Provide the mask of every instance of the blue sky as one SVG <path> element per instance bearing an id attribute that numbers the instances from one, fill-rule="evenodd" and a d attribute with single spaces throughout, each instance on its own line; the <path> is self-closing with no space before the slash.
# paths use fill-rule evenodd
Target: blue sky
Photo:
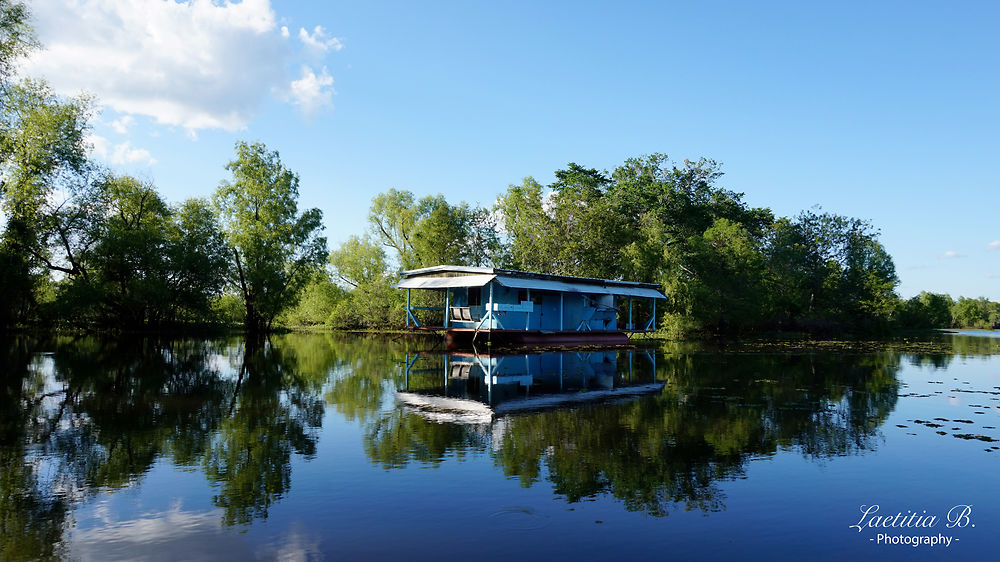
<path id="1" fill-rule="evenodd" d="M 364 230 L 371 197 L 392 187 L 487 205 L 510 184 L 530 175 L 547 184 L 569 161 L 609 170 L 627 158 L 660 151 L 678 160 L 708 157 L 724 165 L 720 185 L 745 194 L 746 201 L 786 217 L 819 204 L 825 211 L 871 220 L 895 260 L 904 298 L 924 290 L 1000 300 L 1000 172 L 1000 34 L 996 33 L 1000 4 L 907 2 L 649 2 L 299 2 L 248 0 L 242 3 L 81 0 L 42 0 L 32 3 L 40 38 L 46 46 L 23 70 L 46 77 L 61 93 L 91 92 L 102 104 L 92 132 L 95 155 L 117 170 L 152 180 L 170 201 L 211 194 L 226 173 L 235 140 L 263 141 L 301 178 L 300 205 L 322 208 L 331 247 Z"/>

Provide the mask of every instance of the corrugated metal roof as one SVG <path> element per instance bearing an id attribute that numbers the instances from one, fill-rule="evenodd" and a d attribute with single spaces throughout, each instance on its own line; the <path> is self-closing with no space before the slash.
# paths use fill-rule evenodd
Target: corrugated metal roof
<path id="1" fill-rule="evenodd" d="M 403 271 L 402 275 L 406 277 L 437 273 L 451 273 L 474 274 L 491 274 L 495 273 L 494 268 L 465 266 L 442 265 L 427 267 L 423 268 Z"/>
<path id="2" fill-rule="evenodd" d="M 666 298 L 659 290 L 643 287 L 634 287 L 578 283 L 569 283 L 551 280 L 519 278 L 503 276 L 496 276 L 497 281 L 502 285 L 509 288 L 542 290 L 594 294 L 607 294 L 629 296 L 645 298 L 655 298 L 664 299 Z"/>
<path id="3" fill-rule="evenodd" d="M 483 274 L 477 275 L 467 275 L 455 277 L 420 277 L 404 278 L 393 287 L 397 288 L 418 289 L 440 289 L 460 287 L 480 287 L 485 285 L 495 278 L 495 275 Z"/>
<path id="4" fill-rule="evenodd" d="M 482 287 L 495 278 L 503 285 L 510 288 L 543 290 L 595 294 L 609 294 L 648 298 L 665 298 L 657 284 L 548 274 L 533 272 L 477 267 L 441 265 L 401 272 L 402 280 L 394 287 L 413 289 L 441 289 L 459 287 Z"/>

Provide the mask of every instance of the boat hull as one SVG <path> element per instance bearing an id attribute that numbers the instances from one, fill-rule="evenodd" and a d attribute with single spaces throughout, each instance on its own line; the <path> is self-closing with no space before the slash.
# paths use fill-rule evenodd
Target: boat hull
<path id="1" fill-rule="evenodd" d="M 629 341 L 625 332 L 619 331 L 556 331 L 534 330 L 491 330 L 449 329 L 444 336 L 447 349 L 466 349 L 473 346 L 508 347 L 567 346 L 606 346 L 627 345 Z"/>

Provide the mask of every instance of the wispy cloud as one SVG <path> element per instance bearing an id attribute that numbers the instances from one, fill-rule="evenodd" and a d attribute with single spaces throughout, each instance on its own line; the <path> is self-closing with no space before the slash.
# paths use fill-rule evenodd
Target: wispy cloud
<path id="1" fill-rule="evenodd" d="M 126 134 L 128 130 L 134 123 L 134 118 L 129 115 L 125 115 L 115 120 L 111 124 L 112 128 L 119 134 Z"/>
<path id="2" fill-rule="evenodd" d="M 143 148 L 133 147 L 128 140 L 123 143 L 116 145 L 110 156 L 110 160 L 113 164 L 122 165 L 136 164 L 147 165 L 152 165 L 156 163 L 156 159 L 152 157 L 149 151 Z"/>
<path id="3" fill-rule="evenodd" d="M 952 259 L 966 257 L 953 250 L 949 250 L 945 252 L 939 257 L 942 259 Z"/>
<path id="4" fill-rule="evenodd" d="M 311 34 L 304 28 L 300 28 L 298 36 L 305 46 L 319 53 L 323 53 L 330 50 L 337 51 L 342 49 L 343 45 L 340 39 L 328 35 L 322 26 L 316 26 Z M 283 27 L 282 32 L 283 36 L 287 36 L 287 29 Z"/>
<path id="5" fill-rule="evenodd" d="M 1000 249 L 1000 240 L 995 240 L 987 244 L 987 249 L 990 250 L 996 250 Z"/>

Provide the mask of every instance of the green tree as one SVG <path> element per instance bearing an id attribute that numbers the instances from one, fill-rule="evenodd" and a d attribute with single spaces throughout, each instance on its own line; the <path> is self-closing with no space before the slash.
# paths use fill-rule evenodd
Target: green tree
<path id="1" fill-rule="evenodd" d="M 766 249 L 770 274 L 774 287 L 773 291 L 776 321 L 810 329 L 857 329 L 869 331 L 886 326 L 899 298 L 893 293 L 898 281 L 892 259 L 878 240 L 878 231 L 864 220 L 807 210 L 793 220 L 782 219 L 775 224 Z"/>
<path id="2" fill-rule="evenodd" d="M 326 239 L 320 235 L 322 214 L 319 209 L 309 209 L 298 215 L 297 208 L 299 177 L 283 166 L 276 151 L 269 151 L 262 143 L 237 142 L 236 146 L 237 158 L 226 165 L 234 179 L 222 182 L 215 195 L 214 202 L 221 219 L 226 238 L 232 249 L 236 275 L 232 281 L 242 296 L 246 312 L 244 325 L 249 333 L 259 334 L 270 330 L 275 317 L 294 303 L 303 287 L 326 259 Z"/>
<path id="3" fill-rule="evenodd" d="M 384 250 L 369 237 L 352 236 L 330 255 L 330 262 L 338 279 L 351 290 L 345 298 L 340 300 L 330 312 L 328 323 L 335 328 L 378 328 L 395 327 L 403 325 L 403 294 L 391 286 L 393 279 L 389 272 Z"/>
<path id="4" fill-rule="evenodd" d="M 544 187 L 533 178 L 527 176 L 520 185 L 510 185 L 506 193 L 499 198 L 496 208 L 503 218 L 503 224 L 507 234 L 513 267 L 525 270 L 555 273 L 551 267 L 557 260 L 557 249 L 554 245 L 556 227 L 553 220 L 544 210 Z"/>
<path id="5" fill-rule="evenodd" d="M 303 290 L 296 305 L 285 314 L 282 320 L 283 324 L 295 326 L 313 326 L 326 324 L 331 313 L 338 303 L 347 297 L 347 291 L 333 282 L 328 272 L 320 269 L 314 276 Z"/>
<path id="6" fill-rule="evenodd" d="M 368 237 L 352 236 L 337 249 L 331 252 L 329 260 L 339 280 L 352 288 L 367 284 L 381 282 L 388 275 L 385 251 Z"/>
<path id="7" fill-rule="evenodd" d="M 556 180 L 546 189 L 532 178 L 525 178 L 521 185 L 512 185 L 498 201 L 497 210 L 501 214 L 510 245 L 510 258 L 514 268 L 560 274 L 617 279 L 620 275 L 621 248 L 627 239 L 623 220 L 607 194 L 610 181 L 606 174 L 595 169 L 589 169 L 572 162 L 565 169 L 555 171 Z"/>
<path id="8" fill-rule="evenodd" d="M 722 332 L 750 330 L 760 326 L 768 313 L 768 301 L 765 264 L 760 242 L 741 225 L 721 217 L 701 235 L 693 236 L 683 245 L 669 246 L 665 249 L 666 264 L 673 263 L 680 272 L 675 281 L 665 286 L 667 296 L 677 310 L 679 304 L 681 313 L 700 327 Z"/>
<path id="9" fill-rule="evenodd" d="M 900 327 L 921 329 L 936 328 L 946 328 L 952 326 L 952 309 L 954 302 L 950 295 L 922 292 L 918 295 L 905 301 L 900 302 L 895 314 L 895 320 Z"/>
<path id="10" fill-rule="evenodd" d="M 0 224 L 0 289 L 10 306 L 0 307 L 0 327 L 26 319 L 35 306 L 34 287 L 49 270 L 78 274 L 79 266 L 70 248 L 77 231 L 84 206 L 80 203 L 87 189 L 87 175 L 91 168 L 86 156 L 85 136 L 91 111 L 87 98 L 64 99 L 55 95 L 44 82 L 26 80 L 12 84 L 5 73 L 0 93 Z M 24 51 L 3 29 L 3 57 Z M 3 10 L 3 26 L 17 26 L 6 5 Z M 13 62 L 0 59 L 0 66 L 8 66 Z"/>
<path id="11" fill-rule="evenodd" d="M 223 291 L 230 262 L 224 236 L 209 202 L 198 197 L 183 202 L 172 210 L 172 227 L 168 231 L 167 258 L 169 262 L 167 281 L 171 291 L 168 316 L 172 320 L 187 320 L 202 321 L 212 318 L 212 303 Z"/>
<path id="12" fill-rule="evenodd" d="M 372 239 L 392 250 L 399 266 L 405 270 L 444 264 L 455 265 L 480 265 L 502 261 L 502 254 L 493 218 L 487 210 L 473 207 L 464 202 L 454 205 L 449 203 L 442 195 L 427 196 L 418 200 L 410 191 L 391 189 L 373 198 L 369 214 L 369 220 Z"/>
<path id="13" fill-rule="evenodd" d="M 385 193 L 377 195 L 372 202 L 369 213 L 369 221 L 375 238 L 385 246 L 394 249 L 398 257 L 400 266 L 404 269 L 411 269 L 419 267 L 419 261 L 415 254 L 412 238 L 418 219 L 414 196 L 411 192 L 393 188 Z"/>
<path id="14" fill-rule="evenodd" d="M 1000 303 L 991 302 L 984 297 L 975 298 L 960 297 L 951 308 L 954 327 L 988 329 L 1000 325 Z"/>
<path id="15" fill-rule="evenodd" d="M 67 245 L 67 254 L 73 256 L 73 267 L 58 286 L 60 290 L 52 316 L 81 324 L 94 322 L 119 328 L 138 328 L 185 321 L 205 322 L 211 315 L 210 301 L 220 293 L 228 263 L 224 241 L 211 210 L 204 200 L 191 199 L 176 207 L 168 206 L 151 184 L 131 177 L 106 174 L 94 184 L 87 204 L 73 211 L 83 213 L 79 221 L 86 226 Z"/>

